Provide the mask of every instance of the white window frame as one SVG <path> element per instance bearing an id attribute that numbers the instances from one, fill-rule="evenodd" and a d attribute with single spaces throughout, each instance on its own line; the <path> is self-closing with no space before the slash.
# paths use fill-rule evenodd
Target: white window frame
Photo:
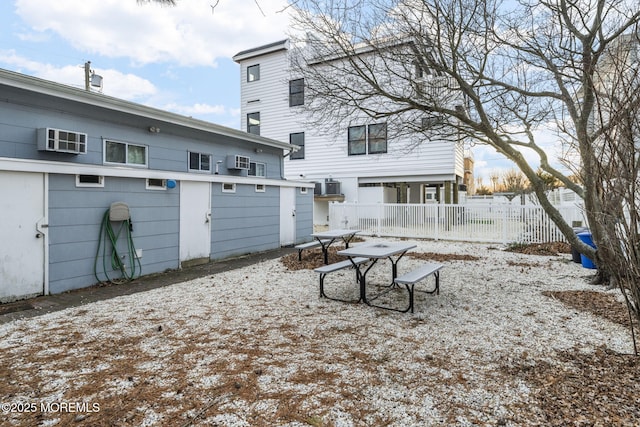
<path id="1" fill-rule="evenodd" d="M 249 165 L 248 176 L 253 176 L 261 178 L 266 178 L 267 174 L 267 167 L 266 163 L 260 162 L 250 162 Z M 262 174 L 258 175 L 258 165 L 262 165 Z M 255 165 L 254 172 L 252 175 L 251 171 L 251 165 Z"/>
<path id="2" fill-rule="evenodd" d="M 104 186 L 104 176 L 100 175 L 84 174 L 77 174 L 76 177 L 76 181 L 75 186 L 79 188 L 103 188 Z M 93 176 L 98 177 L 98 181 L 97 183 L 89 182 L 81 182 L 81 176 Z"/>
<path id="3" fill-rule="evenodd" d="M 222 183 L 221 186 L 222 192 L 225 193 L 235 193 L 236 191 L 236 183 Z"/>
<path id="4" fill-rule="evenodd" d="M 149 190 L 156 191 L 160 191 L 167 190 L 167 179 L 148 178 L 145 180 L 146 184 L 146 189 Z M 161 182 L 161 185 L 157 185 L 151 182 L 153 181 L 157 181 Z"/>
<path id="5" fill-rule="evenodd" d="M 137 144 L 131 143 L 110 139 L 105 138 L 103 141 L 103 160 L 104 164 L 115 165 L 125 165 L 133 167 L 144 168 L 148 168 L 148 146 L 143 144 Z M 109 143 L 120 144 L 125 145 L 125 163 L 121 162 L 107 161 L 107 147 Z M 129 162 L 129 147 L 135 147 L 144 148 L 144 164 L 134 163 Z"/>
<path id="6" fill-rule="evenodd" d="M 264 184 L 256 184 L 255 187 L 255 192 L 262 192 L 262 193 L 266 192 L 266 185 Z"/>
<path id="7" fill-rule="evenodd" d="M 307 194 L 308 192 L 308 188 L 306 187 L 300 187 L 300 194 Z"/>

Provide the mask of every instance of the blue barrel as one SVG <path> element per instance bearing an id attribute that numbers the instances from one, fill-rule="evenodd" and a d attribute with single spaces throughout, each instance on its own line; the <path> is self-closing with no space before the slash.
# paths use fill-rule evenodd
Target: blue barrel
<path id="1" fill-rule="evenodd" d="M 579 251 L 572 244 L 571 249 L 572 257 L 572 261 L 576 263 L 581 263 L 581 255 Z M 588 227 L 574 227 L 573 230 L 576 235 L 579 233 L 586 232 L 590 231 Z"/>
<path id="2" fill-rule="evenodd" d="M 578 238 L 583 242 L 594 248 L 596 248 L 595 244 L 593 243 L 592 236 L 591 232 L 582 232 L 577 234 Z M 584 255 L 585 254 L 580 254 L 581 259 L 581 263 L 584 268 L 588 268 L 593 269 L 597 268 L 593 261 L 589 258 Z"/>

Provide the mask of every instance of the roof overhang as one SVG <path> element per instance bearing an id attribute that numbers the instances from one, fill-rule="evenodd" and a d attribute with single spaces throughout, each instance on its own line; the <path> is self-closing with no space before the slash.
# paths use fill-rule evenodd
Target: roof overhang
<path id="1" fill-rule="evenodd" d="M 289 39 L 285 39 L 276 42 L 265 45 L 242 51 L 233 56 L 232 59 L 236 62 L 240 62 L 244 60 L 280 51 L 289 49 Z"/>
<path id="2" fill-rule="evenodd" d="M 98 93 L 88 91 L 6 70 L 0 68 L 0 86 L 3 85 L 71 101 L 81 104 L 85 104 L 123 113 L 164 122 L 183 127 L 237 139 L 294 152 L 298 147 L 291 144 L 230 128 L 202 120 L 177 114 Z"/>

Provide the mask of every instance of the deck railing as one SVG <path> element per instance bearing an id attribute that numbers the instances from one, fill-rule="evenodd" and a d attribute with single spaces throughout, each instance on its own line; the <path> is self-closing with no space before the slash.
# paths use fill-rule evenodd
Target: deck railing
<path id="1" fill-rule="evenodd" d="M 364 235 L 417 238 L 427 238 L 439 240 L 454 240 L 503 243 L 539 243 L 565 240 L 557 227 L 541 207 L 528 205 L 455 205 L 433 204 L 379 204 L 331 203 L 329 209 L 329 228 L 359 229 Z M 570 225 L 584 222 L 582 211 L 579 206 L 558 207 L 561 214 Z"/>

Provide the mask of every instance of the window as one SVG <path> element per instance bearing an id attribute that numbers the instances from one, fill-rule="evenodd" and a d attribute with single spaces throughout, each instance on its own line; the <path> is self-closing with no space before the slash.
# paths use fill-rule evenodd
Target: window
<path id="1" fill-rule="evenodd" d="M 387 152 L 387 138 L 386 123 L 382 123 L 380 124 L 373 124 L 366 126 L 365 125 L 348 127 L 348 154 L 351 155 L 378 154 Z"/>
<path id="2" fill-rule="evenodd" d="M 255 192 L 266 192 L 266 186 L 263 184 L 256 184 L 255 187 Z"/>
<path id="3" fill-rule="evenodd" d="M 387 140 L 386 123 L 382 123 L 380 124 L 372 124 L 368 126 L 368 150 L 369 154 L 387 153 Z"/>
<path id="4" fill-rule="evenodd" d="M 421 120 L 421 130 L 428 130 L 436 128 L 442 127 L 446 122 L 443 117 L 434 115 L 427 117 L 423 117 Z"/>
<path id="5" fill-rule="evenodd" d="M 211 155 L 207 154 L 200 153 L 194 152 L 189 152 L 189 170 L 192 171 L 211 172 Z"/>
<path id="6" fill-rule="evenodd" d="M 304 79 L 297 79 L 289 81 L 289 103 L 290 107 L 304 105 Z"/>
<path id="7" fill-rule="evenodd" d="M 348 128 L 348 155 L 359 155 L 366 154 L 366 141 L 365 126 L 354 126 Z"/>
<path id="8" fill-rule="evenodd" d="M 290 159 L 294 160 L 299 159 L 305 159 L 305 140 L 304 131 L 299 133 L 290 133 L 290 144 L 298 146 L 299 148 L 298 150 L 291 153 Z"/>
<path id="9" fill-rule="evenodd" d="M 264 177 L 266 177 L 266 164 L 262 163 L 252 162 L 251 161 L 248 173 L 249 176 Z"/>
<path id="10" fill-rule="evenodd" d="M 76 132 L 49 128 L 38 130 L 38 149 L 45 151 L 52 151 L 75 154 L 86 154 L 87 150 L 87 134 Z"/>
<path id="11" fill-rule="evenodd" d="M 253 113 L 248 113 L 247 116 L 247 132 L 252 134 L 259 135 L 260 135 L 260 114 L 259 112 L 255 112 Z"/>
<path id="12" fill-rule="evenodd" d="M 167 189 L 166 180 L 162 179 L 158 179 L 150 178 L 146 180 L 146 189 L 151 190 L 165 190 Z"/>
<path id="13" fill-rule="evenodd" d="M 251 82 L 255 81 L 260 80 L 260 66 L 261 65 L 257 64 L 256 65 L 248 66 L 247 69 L 247 82 Z"/>
<path id="14" fill-rule="evenodd" d="M 104 187 L 104 177 L 97 175 L 76 175 L 76 187 Z"/>
<path id="15" fill-rule="evenodd" d="M 138 166 L 147 166 L 147 147 L 145 146 L 131 144 L 113 141 L 105 140 L 105 163 L 111 163 L 124 164 Z"/>
<path id="16" fill-rule="evenodd" d="M 236 191 L 236 184 L 234 183 L 222 183 L 222 192 L 225 193 L 235 193 Z"/>
<path id="17" fill-rule="evenodd" d="M 300 194 L 307 194 L 308 192 L 308 188 L 306 187 L 301 187 L 300 190 Z"/>

